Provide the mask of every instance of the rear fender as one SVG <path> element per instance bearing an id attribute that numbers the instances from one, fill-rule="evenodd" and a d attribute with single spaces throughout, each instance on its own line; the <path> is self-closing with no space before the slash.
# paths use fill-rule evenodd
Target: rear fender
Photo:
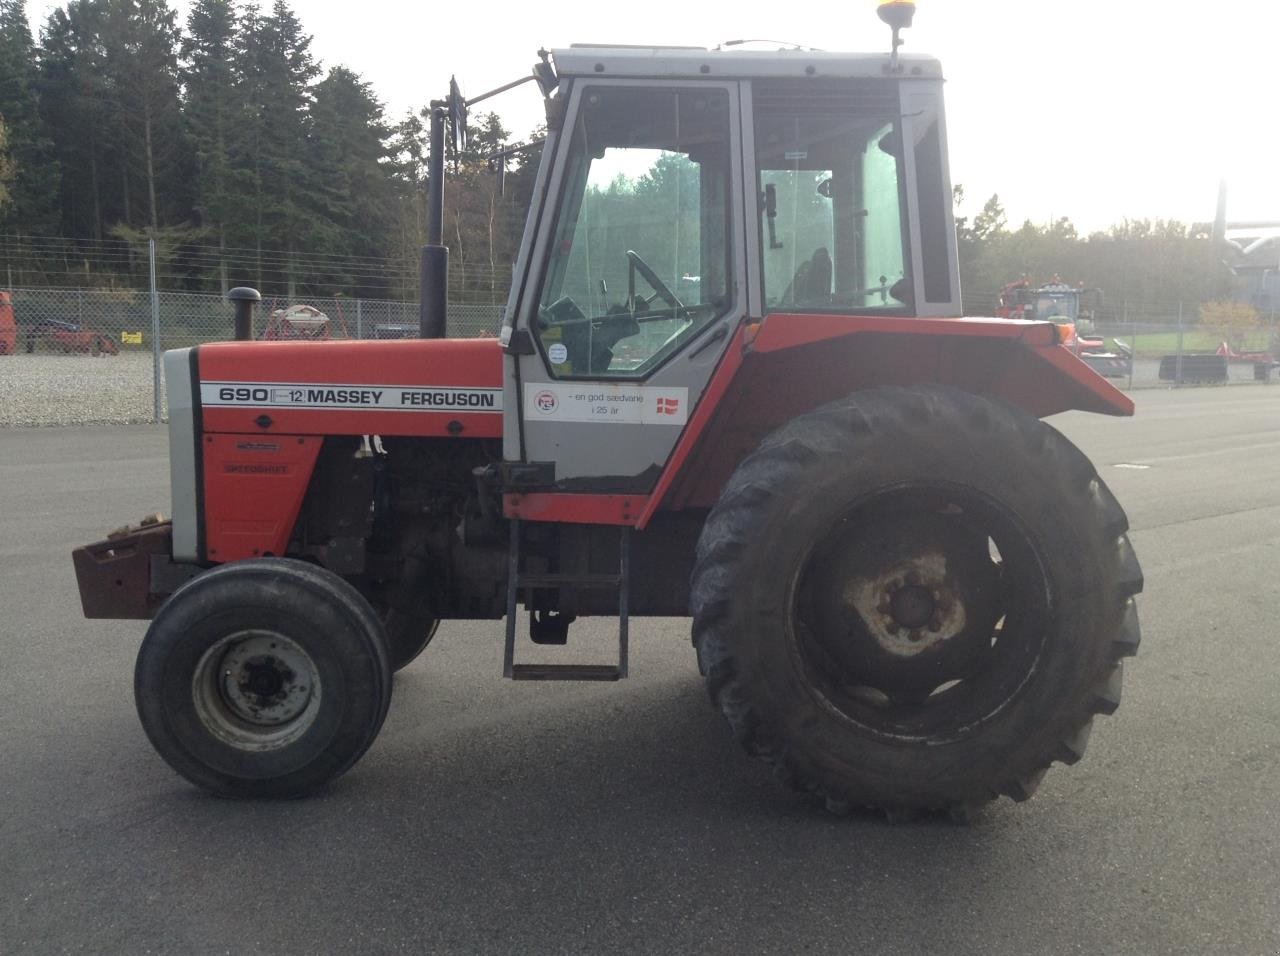
<path id="1" fill-rule="evenodd" d="M 1133 402 L 1059 343 L 1057 330 L 1050 323 L 995 319 L 938 319 L 774 314 L 761 323 L 741 328 L 689 423 L 637 523 L 642 529 L 657 510 L 712 506 L 733 469 L 774 429 L 799 415 L 860 389 L 933 383 L 944 384 L 995 397 L 1039 417 L 1074 409 L 1114 415 L 1132 415 Z"/>

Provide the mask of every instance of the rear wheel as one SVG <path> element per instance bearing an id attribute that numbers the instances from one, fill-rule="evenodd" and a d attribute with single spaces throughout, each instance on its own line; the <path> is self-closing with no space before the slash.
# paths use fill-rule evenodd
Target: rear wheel
<path id="1" fill-rule="evenodd" d="M 388 607 L 381 614 L 382 622 L 384 626 L 391 669 L 398 672 L 414 660 L 423 652 L 434 637 L 439 627 L 439 620 L 432 618 L 416 617 Z"/>
<path id="2" fill-rule="evenodd" d="M 1094 714 L 1111 712 L 1118 705 L 1122 658 L 1136 651 L 1139 628 L 1132 598 L 1143 586 L 1123 512 L 1086 458 L 1051 427 L 996 401 L 945 387 L 872 389 L 816 410 L 781 428 L 735 471 L 704 528 L 693 579 L 694 640 L 710 692 L 745 747 L 772 763 L 783 778 L 838 805 L 941 809 L 977 805 L 1002 794 L 1021 800 L 1031 795 L 1052 760 L 1072 763 L 1081 756 Z"/>
<path id="3" fill-rule="evenodd" d="M 160 755 L 180 774 L 208 791 L 227 797 L 295 797 L 312 792 L 351 767 L 371 744 L 388 712 L 392 683 L 381 627 L 371 608 L 353 587 L 329 571 L 297 561 L 272 558 L 232 563 L 204 573 L 179 589 L 158 612 L 140 649 L 135 675 L 135 697 L 144 728 Z"/>
<path id="4" fill-rule="evenodd" d="M 432 574 L 434 566 L 428 542 L 430 527 L 424 523 L 413 523 L 396 529 L 398 533 L 382 536 L 377 543 L 376 552 L 385 559 L 388 552 L 396 557 L 395 573 L 383 578 L 363 579 L 356 582 L 376 612 L 383 626 L 392 672 L 403 669 L 423 652 L 434 637 L 440 621 L 429 613 Z"/>

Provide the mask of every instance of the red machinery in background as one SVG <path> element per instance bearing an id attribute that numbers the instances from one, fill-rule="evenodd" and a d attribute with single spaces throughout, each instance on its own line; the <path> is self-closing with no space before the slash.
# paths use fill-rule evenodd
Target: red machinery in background
<path id="1" fill-rule="evenodd" d="M 1049 321 L 1062 328 L 1069 325 L 1071 332 L 1062 340 L 1082 361 L 1106 377 L 1125 377 L 1132 372 L 1132 349 L 1116 339 L 1114 352 L 1106 348 L 1105 340 L 1094 333 L 1094 322 L 1102 296 L 1100 289 L 1068 285 L 1055 274 L 1049 283 L 1035 287 L 1029 277 L 1025 275 L 1001 288 L 995 313 L 999 318 Z"/>
<path id="2" fill-rule="evenodd" d="M 10 355 L 16 353 L 16 343 L 17 339 L 16 326 L 10 293 L 6 291 L 0 291 L 0 355 Z"/>

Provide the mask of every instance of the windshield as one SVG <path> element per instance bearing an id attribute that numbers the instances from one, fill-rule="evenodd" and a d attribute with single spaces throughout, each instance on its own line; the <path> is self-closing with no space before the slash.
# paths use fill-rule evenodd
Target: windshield
<path id="1" fill-rule="evenodd" d="M 1078 317 L 1078 299 L 1074 293 L 1051 294 L 1039 293 L 1034 302 L 1034 319 L 1056 321 L 1060 323 L 1064 321 L 1075 322 Z"/>
<path id="2" fill-rule="evenodd" d="M 584 90 L 570 145 L 565 184 L 559 202 L 555 235 L 540 294 L 536 333 L 556 377 L 587 375 L 633 377 L 646 374 L 728 308 L 729 269 L 727 256 L 729 124 L 728 94 L 722 90 L 685 91 L 668 89 L 590 88 Z"/>

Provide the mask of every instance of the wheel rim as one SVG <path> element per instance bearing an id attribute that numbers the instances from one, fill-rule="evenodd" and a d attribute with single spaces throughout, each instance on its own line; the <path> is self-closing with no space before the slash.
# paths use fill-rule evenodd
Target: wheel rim
<path id="1" fill-rule="evenodd" d="M 942 743 L 967 737 L 1014 702 L 1036 670 L 1052 622 L 1049 580 L 1039 547 L 1016 516 L 989 497 L 964 487 L 933 484 L 896 487 L 860 500 L 837 521 L 803 560 L 789 600 L 788 629 L 794 656 L 809 689 L 827 711 L 873 735 L 892 740 Z"/>
<path id="2" fill-rule="evenodd" d="M 314 721 L 319 710 L 321 687 L 318 669 L 310 655 L 296 642 L 274 631 L 254 629 L 235 632 L 220 639 L 203 653 L 193 675 L 193 699 L 197 716 L 208 731 L 227 744 L 248 751 L 274 750 L 288 745 L 303 735 Z"/>

